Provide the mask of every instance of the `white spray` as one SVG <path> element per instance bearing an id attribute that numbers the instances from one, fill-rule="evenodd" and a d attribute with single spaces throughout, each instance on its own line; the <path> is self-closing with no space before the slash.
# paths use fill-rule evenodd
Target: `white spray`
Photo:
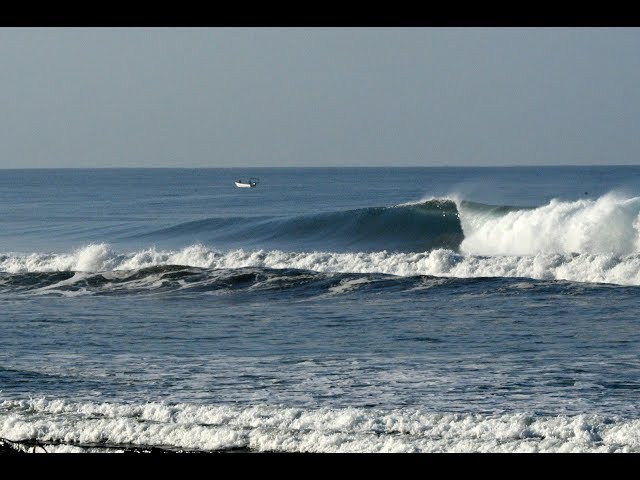
<path id="1" fill-rule="evenodd" d="M 547 205 L 534 209 L 513 211 L 500 216 L 490 212 L 478 212 L 463 202 L 456 201 L 465 238 L 461 246 L 461 251 L 467 254 L 480 255 L 533 255 L 544 253 L 614 254 L 621 255 L 636 253 L 640 250 L 640 197 L 622 198 L 614 194 L 607 194 L 596 200 L 581 200 L 570 202 L 553 200 Z"/>

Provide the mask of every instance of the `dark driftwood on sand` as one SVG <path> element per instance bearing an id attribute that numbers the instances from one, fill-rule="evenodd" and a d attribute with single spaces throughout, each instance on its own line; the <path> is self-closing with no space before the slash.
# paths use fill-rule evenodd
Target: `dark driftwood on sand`
<path id="1" fill-rule="evenodd" d="M 146 447 L 141 446 L 121 445 L 87 444 L 74 444 L 74 446 L 87 449 L 92 448 L 102 449 L 106 451 L 111 450 L 120 450 L 124 453 L 148 453 L 155 454 L 178 453 L 252 453 L 248 448 L 236 448 L 212 452 L 204 451 L 154 447 L 150 446 Z M 34 453 L 38 451 L 49 453 L 46 448 L 48 445 L 59 445 L 62 443 L 54 442 L 45 443 L 34 440 L 13 441 L 0 437 L 0 454 L 13 454 Z"/>

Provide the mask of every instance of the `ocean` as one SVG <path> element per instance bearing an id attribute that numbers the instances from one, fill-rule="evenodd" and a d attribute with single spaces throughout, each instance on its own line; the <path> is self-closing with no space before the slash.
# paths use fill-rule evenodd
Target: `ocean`
<path id="1" fill-rule="evenodd" d="M 640 452 L 640 166 L 452 168 L 56 169 L 0 170 L 0 447 L 32 452 L 125 452 L 129 451 L 224 452 Z M 257 188 L 235 188 L 235 180 L 259 177 Z"/>

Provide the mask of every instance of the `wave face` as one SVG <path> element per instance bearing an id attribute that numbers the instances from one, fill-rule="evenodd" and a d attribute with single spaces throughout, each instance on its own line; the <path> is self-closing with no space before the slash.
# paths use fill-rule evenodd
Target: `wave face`
<path id="1" fill-rule="evenodd" d="M 309 409 L 272 406 L 254 406 L 250 407 L 152 403 L 142 404 L 80 403 L 42 399 L 38 400 L 6 401 L 0 403 L 0 436 L 16 442 L 26 450 L 29 444 L 44 444 L 49 452 L 120 451 L 137 447 L 142 450 L 157 446 L 173 451 L 333 452 L 337 453 L 362 452 L 640 452 L 640 420 L 592 415 L 546 417 L 527 414 L 507 414 L 494 416 L 477 414 L 433 413 L 416 410 L 336 409 L 325 408 Z"/>
<path id="2" fill-rule="evenodd" d="M 138 239 L 155 240 L 198 238 L 206 243 L 227 243 L 237 246 L 260 247 L 267 246 L 282 249 L 319 249 L 335 251 L 371 251 L 388 250 L 408 252 L 413 251 L 423 251 L 439 248 L 458 249 L 463 237 L 455 202 L 445 199 L 388 207 L 374 207 L 290 217 L 252 217 L 212 218 L 182 223 L 137 236 Z"/>

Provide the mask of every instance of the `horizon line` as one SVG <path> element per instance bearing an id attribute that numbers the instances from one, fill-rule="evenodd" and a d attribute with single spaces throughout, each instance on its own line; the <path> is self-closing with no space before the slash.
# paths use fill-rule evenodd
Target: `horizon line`
<path id="1" fill-rule="evenodd" d="M 115 166 L 91 166 L 93 167 L 79 166 L 73 167 L 69 166 L 47 167 L 40 166 L 26 167 L 0 167 L 0 170 L 75 170 L 83 169 L 90 170 L 104 170 L 127 169 L 131 170 L 142 169 L 163 169 L 167 170 L 176 169 L 259 169 L 263 168 L 276 169 L 280 168 L 283 169 L 293 168 L 302 169 L 309 169 L 336 168 L 340 169 L 357 168 L 471 168 L 509 168 L 556 167 L 625 167 L 640 166 L 640 163 L 630 163 L 626 164 L 535 164 L 513 165 L 405 165 L 377 165 L 373 166 L 365 165 L 344 165 L 306 166 L 223 166 Z"/>

